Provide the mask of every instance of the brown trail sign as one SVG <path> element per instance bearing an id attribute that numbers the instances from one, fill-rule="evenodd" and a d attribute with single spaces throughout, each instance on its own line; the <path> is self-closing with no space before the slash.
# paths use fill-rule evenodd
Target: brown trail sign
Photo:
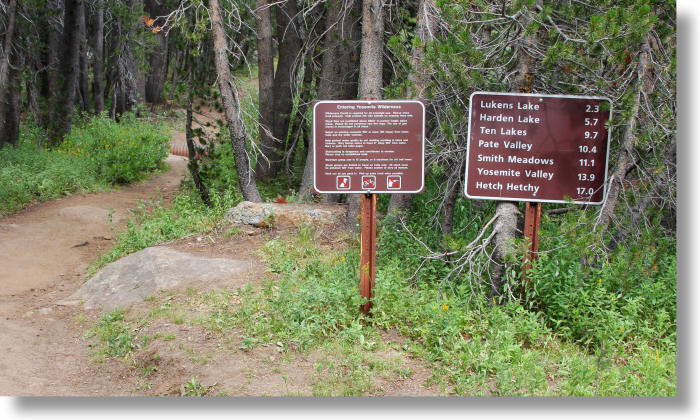
<path id="1" fill-rule="evenodd" d="M 425 108 L 422 102 L 414 100 L 359 100 L 355 101 L 318 101 L 313 106 L 314 188 L 318 193 L 362 193 L 361 232 L 360 293 L 368 300 L 360 309 L 365 314 L 369 313 L 375 278 L 376 242 L 376 193 L 418 193 L 424 189 L 424 154 Z"/>
<path id="2" fill-rule="evenodd" d="M 320 101 L 315 103 L 313 110 L 314 173 L 314 189 L 320 193 L 419 193 L 424 187 L 424 133 L 425 109 L 422 102 L 414 100 L 392 100 L 370 101 Z"/>
<path id="3" fill-rule="evenodd" d="M 612 115 L 612 101 L 602 97 L 482 92 L 475 92 L 470 96 L 469 124 L 464 195 L 469 198 L 516 201 L 526 201 L 525 236 L 531 239 L 528 261 L 536 258 L 541 202 L 592 204 L 602 204 L 605 197 L 610 136 L 607 124 Z"/>
<path id="4" fill-rule="evenodd" d="M 470 105 L 465 186 L 465 195 L 470 198 L 518 201 L 594 204 L 601 204 L 604 198 L 607 172 L 609 141 L 607 122 L 611 117 L 612 109 L 610 99 L 599 97 L 476 92 L 471 95 Z"/>

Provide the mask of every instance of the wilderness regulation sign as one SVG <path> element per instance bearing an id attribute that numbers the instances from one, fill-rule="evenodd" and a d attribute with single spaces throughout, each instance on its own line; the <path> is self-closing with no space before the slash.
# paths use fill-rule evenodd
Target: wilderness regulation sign
<path id="1" fill-rule="evenodd" d="M 605 196 L 610 135 L 607 126 L 612 114 L 612 102 L 605 97 L 476 92 L 471 95 L 470 105 L 465 185 L 465 195 L 469 198 L 539 202 L 572 202 L 591 204 L 601 204 Z"/>
<path id="2" fill-rule="evenodd" d="M 314 181 L 314 189 L 320 193 L 419 193 L 424 187 L 424 156 L 425 106 L 420 100 L 380 100 L 374 101 L 358 100 L 354 101 L 317 101 L 313 109 Z"/>

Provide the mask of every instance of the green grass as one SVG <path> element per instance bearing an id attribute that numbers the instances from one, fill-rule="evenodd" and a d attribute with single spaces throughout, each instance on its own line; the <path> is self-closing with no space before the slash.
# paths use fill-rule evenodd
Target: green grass
<path id="1" fill-rule="evenodd" d="M 653 395 L 660 396 L 675 395 L 675 350 L 644 341 L 628 343 L 625 352 L 612 339 L 593 349 L 552 328 L 545 315 L 527 310 L 517 302 L 491 307 L 486 303 L 482 312 L 466 311 L 459 298 L 466 291 L 457 289 L 455 296 L 446 295 L 437 304 L 433 285 L 410 282 L 402 274 L 402 260 L 383 261 L 379 266 L 372 318 L 361 318 L 358 309 L 360 302 L 357 286 L 357 254 L 354 246 L 342 251 L 330 251 L 319 248 L 313 231 L 303 227 L 295 237 L 270 241 L 263 249 L 263 255 L 278 278 L 265 281 L 260 289 L 247 288 L 234 291 L 214 292 L 200 296 L 194 305 L 202 315 L 198 322 L 223 336 L 229 331 L 241 328 L 245 335 L 243 345 L 248 348 L 279 342 L 286 348 L 305 352 L 330 346 L 341 355 L 335 360 L 347 359 L 344 363 L 319 364 L 317 373 L 329 381 L 327 385 L 318 385 L 313 392 L 319 395 L 362 395 L 378 392 L 371 384 L 373 377 L 386 369 L 369 370 L 366 363 L 352 362 L 359 348 L 368 349 L 368 343 L 380 343 L 382 331 L 395 330 L 408 338 L 402 349 L 432 366 L 434 373 L 430 381 L 441 389 L 453 389 L 458 395 L 569 395 L 586 396 Z"/>
<path id="2" fill-rule="evenodd" d="M 133 352 L 141 347 L 148 339 L 144 338 L 139 342 L 136 337 L 131 325 L 125 318 L 126 311 L 122 309 L 117 309 L 103 316 L 99 323 L 85 333 L 85 338 L 91 338 L 96 337 L 98 342 L 95 352 L 96 360 L 103 360 L 108 357 L 115 358 L 123 358 L 127 359 L 132 356 Z"/>
<path id="3" fill-rule="evenodd" d="M 211 385 L 207 386 L 200 383 L 198 376 L 195 376 L 185 383 L 181 385 L 180 392 L 180 396 L 193 396 L 197 397 L 206 396 L 210 388 L 213 388 L 216 384 Z"/>
<path id="4" fill-rule="evenodd" d="M 162 201 L 155 199 L 150 202 L 141 202 L 128 219 L 126 229 L 115 236 L 115 245 L 91 264 L 88 270 L 89 278 L 107 264 L 118 259 L 123 256 L 140 250 L 152 245 L 196 234 L 208 232 L 215 228 L 229 209 L 242 201 L 242 196 L 236 192 L 228 192 L 222 195 L 218 194 L 211 194 L 213 207 L 206 207 L 195 192 L 189 191 L 177 195 L 170 206 L 164 206 Z"/>
<path id="5" fill-rule="evenodd" d="M 46 135 L 42 130 L 29 124 L 23 125 L 20 139 L 17 146 L 7 146 L 0 149 L 0 217 L 14 213 L 35 201 L 44 201 L 76 193 L 104 191 L 113 185 L 141 180 L 146 173 L 159 169 L 168 152 L 169 129 L 164 123 L 143 122 L 131 117 L 123 118 L 121 123 L 117 123 L 103 116 L 97 116 L 75 125 L 67 138 L 58 148 L 51 150 L 42 147 Z"/>
<path id="6" fill-rule="evenodd" d="M 345 249 L 331 250 L 320 247 L 318 235 L 310 227 L 302 227 L 297 234 L 268 241 L 259 253 L 269 266 L 269 278 L 256 287 L 248 286 L 234 290 L 221 290 L 202 293 L 190 288 L 180 295 L 154 299 L 155 308 L 139 321 L 139 325 L 157 318 L 204 327 L 220 340 L 241 351 L 251 351 L 261 346 L 277 346 L 283 354 L 317 354 L 311 392 L 315 395 L 383 395 L 382 380 L 393 381 L 411 376 L 415 367 L 385 356 L 385 331 L 395 331 L 406 339 L 397 350 L 409 354 L 433 370 L 428 382 L 438 393 L 453 392 L 460 395 L 575 396 L 671 396 L 676 394 L 676 354 L 668 338 L 653 340 L 641 335 L 633 340 L 624 335 L 602 338 L 594 344 L 580 339 L 563 326 L 572 320 L 555 321 L 554 314 L 526 309 L 518 301 L 492 306 L 483 301 L 482 310 L 466 310 L 463 299 L 468 294 L 466 285 L 454 285 L 454 293 L 444 293 L 437 303 L 434 284 L 409 280 L 404 260 L 397 258 L 384 258 L 379 261 L 372 317 L 366 318 L 359 315 L 357 247 L 351 240 Z M 123 312 L 105 318 L 93 331 L 106 343 L 102 354 L 117 357 L 139 348 L 139 341 L 124 323 Z M 605 318 L 594 322 L 605 323 Z"/>

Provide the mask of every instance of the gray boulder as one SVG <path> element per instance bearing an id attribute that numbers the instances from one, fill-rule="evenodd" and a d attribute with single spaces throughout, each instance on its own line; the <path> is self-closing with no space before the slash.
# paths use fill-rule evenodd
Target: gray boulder
<path id="1" fill-rule="evenodd" d="M 164 247 L 150 247 L 125 257 L 108 265 L 88 281 L 62 305 L 81 302 L 86 309 L 96 308 L 111 310 L 118 307 L 125 307 L 163 290 L 175 288 L 185 284 L 218 281 L 241 275 L 247 270 L 248 264 L 241 261 L 221 258 L 206 258 L 194 256 Z"/>

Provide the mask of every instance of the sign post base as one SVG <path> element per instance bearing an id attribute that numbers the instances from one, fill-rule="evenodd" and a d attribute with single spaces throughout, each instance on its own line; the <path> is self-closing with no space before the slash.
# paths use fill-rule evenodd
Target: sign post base
<path id="1" fill-rule="evenodd" d="M 361 251 L 360 262 L 361 266 L 360 273 L 360 292 L 362 297 L 367 299 L 367 302 L 362 305 L 360 309 L 363 314 L 367 315 L 372 305 L 371 299 L 373 296 L 373 291 L 375 280 L 376 242 L 376 210 L 377 198 L 376 194 L 372 194 L 366 193 L 361 195 Z"/>
<path id="2" fill-rule="evenodd" d="M 529 239 L 528 250 L 523 268 L 522 277 L 523 281 L 521 293 L 524 297 L 527 280 L 526 272 L 531 266 L 531 262 L 537 259 L 537 255 L 539 246 L 539 232 L 542 206 L 540 202 L 525 202 L 525 213 L 524 236 Z"/>

